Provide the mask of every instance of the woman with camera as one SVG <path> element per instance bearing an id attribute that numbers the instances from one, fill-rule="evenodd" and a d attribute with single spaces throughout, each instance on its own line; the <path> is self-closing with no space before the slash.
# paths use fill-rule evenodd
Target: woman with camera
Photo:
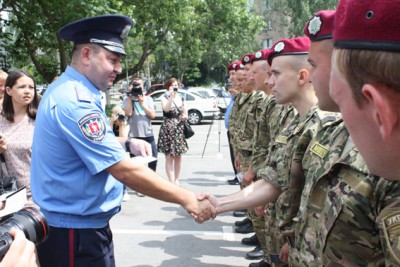
<path id="1" fill-rule="evenodd" d="M 39 100 L 36 89 L 36 85 L 32 76 L 24 70 L 19 69 L 10 71 L 5 84 L 5 91 L 3 103 L 3 109 L 0 118 L 0 152 L 4 158 L 9 177 L 16 177 L 17 189 L 26 186 L 27 192 L 27 206 L 34 205 L 31 197 L 30 182 L 30 168 L 34 127 Z"/>
<path id="2" fill-rule="evenodd" d="M 129 125 L 127 125 L 126 116 L 124 111 L 121 107 L 117 106 L 116 106 L 112 109 L 111 114 L 110 121 L 110 125 L 113 130 L 114 134 L 118 137 L 127 137 L 128 135 L 129 129 Z"/>
<path id="3" fill-rule="evenodd" d="M 178 92 L 178 80 L 175 78 L 170 78 L 164 84 L 166 89 L 168 90 L 162 99 L 161 102 L 164 118 L 163 122 L 160 128 L 158 142 L 158 151 L 165 154 L 166 162 L 166 170 L 169 181 L 178 185 L 179 183 L 181 164 L 181 155 L 185 153 L 188 149 L 187 143 L 183 133 L 183 122 L 187 120 L 188 116 L 188 111 Z"/>

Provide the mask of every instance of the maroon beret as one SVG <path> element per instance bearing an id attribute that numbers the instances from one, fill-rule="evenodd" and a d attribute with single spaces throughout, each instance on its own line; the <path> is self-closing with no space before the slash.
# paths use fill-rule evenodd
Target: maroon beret
<path id="1" fill-rule="evenodd" d="M 241 68 L 240 65 L 241 65 L 241 61 L 235 61 L 231 63 L 232 67 L 233 68 L 231 69 L 236 71 Z"/>
<path id="2" fill-rule="evenodd" d="M 295 37 L 297 38 L 287 39 L 281 39 L 272 45 L 272 46 L 268 55 L 268 62 L 271 66 L 273 58 L 284 55 L 303 55 L 308 54 L 309 49 L 310 45 L 310 39 L 306 37 Z"/>
<path id="3" fill-rule="evenodd" d="M 399 29 L 400 25 L 399 13 L 400 9 L 400 0 L 341 0 L 338 5 L 335 20 L 333 39 L 334 39 L 334 46 L 338 48 L 353 49 L 379 50 L 388 51 L 400 51 L 400 33 Z"/>
<path id="4" fill-rule="evenodd" d="M 262 60 L 266 60 L 268 59 L 268 55 L 270 50 L 268 49 L 262 49 L 255 53 L 251 61 L 252 62 Z"/>
<path id="5" fill-rule="evenodd" d="M 233 61 L 235 62 L 232 62 L 229 64 L 227 69 L 229 70 L 227 71 L 235 70 L 234 65 L 234 63 L 237 61 Z"/>
<path id="6" fill-rule="evenodd" d="M 326 39 L 332 39 L 333 31 L 334 24 L 335 12 L 334 10 L 325 10 L 317 12 L 310 20 L 309 20 L 304 28 L 304 31 L 305 35 L 309 37 L 311 41 L 318 41 Z"/>
<path id="7" fill-rule="evenodd" d="M 248 53 L 244 55 L 241 60 L 241 63 L 244 65 L 252 63 L 252 59 L 254 56 L 254 54 L 250 53 Z"/>

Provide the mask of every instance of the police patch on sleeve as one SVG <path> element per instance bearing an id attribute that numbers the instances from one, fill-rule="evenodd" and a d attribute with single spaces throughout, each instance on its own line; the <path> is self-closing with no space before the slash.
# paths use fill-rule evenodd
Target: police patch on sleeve
<path id="1" fill-rule="evenodd" d="M 86 115 L 79 120 L 78 124 L 83 135 L 89 140 L 93 142 L 99 143 L 100 142 L 104 139 L 106 132 L 105 122 L 104 121 L 102 116 L 98 113 L 91 113 L 87 115 Z"/>
<path id="2" fill-rule="evenodd" d="M 390 253 L 391 257 L 396 263 L 400 265 L 400 211 L 396 211 L 389 214 L 382 218 L 382 226 L 387 249 Z"/>

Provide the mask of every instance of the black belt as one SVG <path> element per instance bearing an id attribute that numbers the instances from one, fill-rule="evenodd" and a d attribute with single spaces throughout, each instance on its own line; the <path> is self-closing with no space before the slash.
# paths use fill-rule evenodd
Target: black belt
<path id="1" fill-rule="evenodd" d="M 167 113 L 163 112 L 163 116 L 167 118 L 179 118 L 179 114 L 175 114 Z"/>
<path id="2" fill-rule="evenodd" d="M 243 157 L 250 157 L 252 155 L 252 151 L 246 150 L 242 150 L 240 151 Z"/>

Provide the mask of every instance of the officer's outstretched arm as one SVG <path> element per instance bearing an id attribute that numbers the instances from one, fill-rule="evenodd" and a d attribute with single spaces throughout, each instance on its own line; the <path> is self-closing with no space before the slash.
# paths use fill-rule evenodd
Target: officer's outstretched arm
<path id="1" fill-rule="evenodd" d="M 108 168 L 107 171 L 122 183 L 136 191 L 151 197 L 164 201 L 175 203 L 180 205 L 186 209 L 191 214 L 200 221 L 204 220 L 206 218 L 213 218 L 217 215 L 215 209 L 208 200 L 204 202 L 198 201 L 196 196 L 193 192 L 189 191 L 184 188 L 171 183 L 157 174 L 146 166 L 131 160 L 132 159 L 125 159 Z"/>

